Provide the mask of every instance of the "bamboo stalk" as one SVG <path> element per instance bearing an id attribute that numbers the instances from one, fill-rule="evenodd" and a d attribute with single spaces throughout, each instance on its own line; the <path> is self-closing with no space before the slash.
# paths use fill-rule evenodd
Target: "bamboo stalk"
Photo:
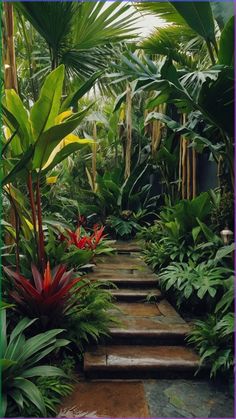
<path id="1" fill-rule="evenodd" d="M 186 197 L 186 176 L 187 172 L 186 167 L 186 161 L 187 141 L 183 136 L 182 138 L 182 199 L 185 199 Z M 186 118 L 185 114 L 183 114 L 182 119 L 182 123 L 185 124 Z"/>
<path id="2" fill-rule="evenodd" d="M 195 148 L 192 148 L 192 172 L 193 170 L 192 179 L 192 197 L 195 198 L 196 196 L 196 168 L 197 160 L 197 156 Z"/>
<path id="3" fill-rule="evenodd" d="M 155 157 L 160 144 L 161 138 L 161 124 L 160 120 L 154 120 L 152 124 L 152 157 Z M 161 105 L 160 105 L 153 110 L 161 113 L 162 109 Z"/>
<path id="4" fill-rule="evenodd" d="M 188 146 L 189 144 L 187 140 L 186 139 L 186 143 L 187 163 L 187 199 L 190 199 L 191 197 L 191 176 L 190 159 L 190 148 Z"/>
<path id="5" fill-rule="evenodd" d="M 131 89 L 130 85 L 127 86 L 126 105 L 126 133 L 127 135 L 126 140 L 126 144 L 125 165 L 125 179 L 129 177 L 130 176 L 131 168 L 131 157 L 132 137 L 132 104 Z"/>
<path id="6" fill-rule="evenodd" d="M 182 137 L 180 136 L 179 142 L 180 140 L 179 149 L 179 167 L 178 174 L 179 178 L 178 185 L 178 191 L 179 193 L 181 189 L 181 185 L 182 181 L 181 183 L 182 166 Z"/>
<path id="7" fill-rule="evenodd" d="M 93 129 L 93 138 L 95 142 L 92 146 L 92 169 L 93 187 L 93 188 L 95 192 L 96 184 L 96 165 L 97 147 L 97 129 L 96 122 L 94 122 Z"/>
<path id="8" fill-rule="evenodd" d="M 4 67 L 4 83 L 6 89 L 13 89 L 18 93 L 17 77 L 16 66 L 15 54 L 14 37 L 14 24 L 13 5 L 9 3 L 5 2 L 3 3 L 5 15 L 5 45 L 5 49 L 3 57 Z"/>

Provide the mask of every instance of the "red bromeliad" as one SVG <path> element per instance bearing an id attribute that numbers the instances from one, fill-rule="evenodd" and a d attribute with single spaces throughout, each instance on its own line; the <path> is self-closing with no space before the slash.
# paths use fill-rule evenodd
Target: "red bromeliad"
<path id="1" fill-rule="evenodd" d="M 81 278 L 72 279 L 73 271 L 74 270 L 66 271 L 66 265 L 58 265 L 52 272 L 48 261 L 44 274 L 42 275 L 33 263 L 31 267 L 33 279 L 32 283 L 22 275 L 6 267 L 4 269 L 8 276 L 13 279 L 16 290 L 10 293 L 11 296 L 15 301 L 19 305 L 31 316 L 39 316 L 46 315 L 55 316 L 55 312 L 62 312 L 65 307 L 67 301 L 70 296 L 69 292 L 74 285 L 81 281 Z M 78 287 L 75 292 L 82 288 Z"/>
<path id="2" fill-rule="evenodd" d="M 69 239 L 64 236 L 65 235 L 60 235 L 59 239 L 62 241 L 66 241 L 69 246 L 74 244 L 77 248 L 82 249 L 95 250 L 101 239 L 105 237 L 103 233 L 105 227 L 101 227 L 100 229 L 98 225 L 93 226 L 93 234 L 84 236 L 81 236 L 81 229 L 79 228 L 74 232 L 67 230 L 68 236 L 69 234 Z"/>

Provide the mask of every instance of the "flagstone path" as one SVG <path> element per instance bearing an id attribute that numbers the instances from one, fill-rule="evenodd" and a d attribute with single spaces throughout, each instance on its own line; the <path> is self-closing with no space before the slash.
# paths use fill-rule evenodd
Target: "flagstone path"
<path id="1" fill-rule="evenodd" d="M 58 417 L 150 418 L 155 417 L 233 417 L 233 410 L 232 403 L 226 406 L 227 392 L 219 390 L 206 380 L 194 379 L 194 374 L 199 366 L 199 357 L 192 349 L 186 346 L 185 338 L 190 329 L 187 323 L 163 297 L 158 287 L 158 277 L 154 275 L 141 259 L 139 246 L 134 242 L 116 244 L 117 254 L 100 258 L 93 273 L 88 277 L 107 283 L 113 283 L 117 287 L 108 289 L 116 300 L 116 309 L 113 314 L 118 318 L 119 323 L 110 329 L 110 338 L 103 344 L 88 347 L 84 355 L 84 379 L 76 385 L 73 393 L 64 403 Z M 212 416 L 216 411 L 218 416 Z"/>

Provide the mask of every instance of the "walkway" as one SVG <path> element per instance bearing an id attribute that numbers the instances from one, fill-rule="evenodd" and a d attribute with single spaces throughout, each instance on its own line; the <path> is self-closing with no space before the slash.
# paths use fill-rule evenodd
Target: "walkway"
<path id="1" fill-rule="evenodd" d="M 160 417 L 233 417 L 232 407 L 229 402 L 226 408 L 227 393 L 204 380 L 192 379 L 199 365 L 199 357 L 185 343 L 186 334 L 189 330 L 189 326 L 163 297 L 158 287 L 158 279 L 149 269 L 140 258 L 139 249 L 135 243 L 116 244 L 117 255 L 103 257 L 99 261 L 91 277 L 99 281 L 112 282 L 117 288 L 110 288 L 109 292 L 113 294 L 116 300 L 116 309 L 114 313 L 119 319 L 119 325 L 110 329 L 110 339 L 104 344 L 87 348 L 84 357 L 84 368 L 85 380 L 80 382 L 76 387 L 74 393 L 66 400 L 59 417 L 121 417 L 126 418 L 137 417 L 141 418 Z"/>

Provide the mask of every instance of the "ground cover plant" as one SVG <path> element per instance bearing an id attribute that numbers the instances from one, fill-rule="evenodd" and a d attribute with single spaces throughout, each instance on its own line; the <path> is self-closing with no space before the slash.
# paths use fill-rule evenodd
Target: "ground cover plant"
<path id="1" fill-rule="evenodd" d="M 76 371 L 82 360 L 85 346 L 109 335 L 109 328 L 115 321 L 113 300 L 102 284 L 91 279 L 90 274 L 99 259 L 114 252 L 114 240 L 140 239 L 143 246 L 143 258 L 159 276 L 162 291 L 184 316 L 190 316 L 194 324 L 187 341 L 200 353 L 202 362 L 208 361 L 211 367 L 210 376 L 228 377 L 232 375 L 233 357 L 233 319 L 234 297 L 233 265 L 234 193 L 233 94 L 234 86 L 233 51 L 234 18 L 230 3 L 194 2 L 148 2 L 131 4 L 94 2 L 19 2 L 3 4 L 3 56 L 1 166 L 2 192 L 1 247 L 3 267 L 1 312 L 3 344 L 1 359 L 4 386 L 2 416 L 56 416 L 62 398 L 72 390 Z M 138 26 L 146 14 L 157 20 L 157 24 L 148 35 Z"/>

